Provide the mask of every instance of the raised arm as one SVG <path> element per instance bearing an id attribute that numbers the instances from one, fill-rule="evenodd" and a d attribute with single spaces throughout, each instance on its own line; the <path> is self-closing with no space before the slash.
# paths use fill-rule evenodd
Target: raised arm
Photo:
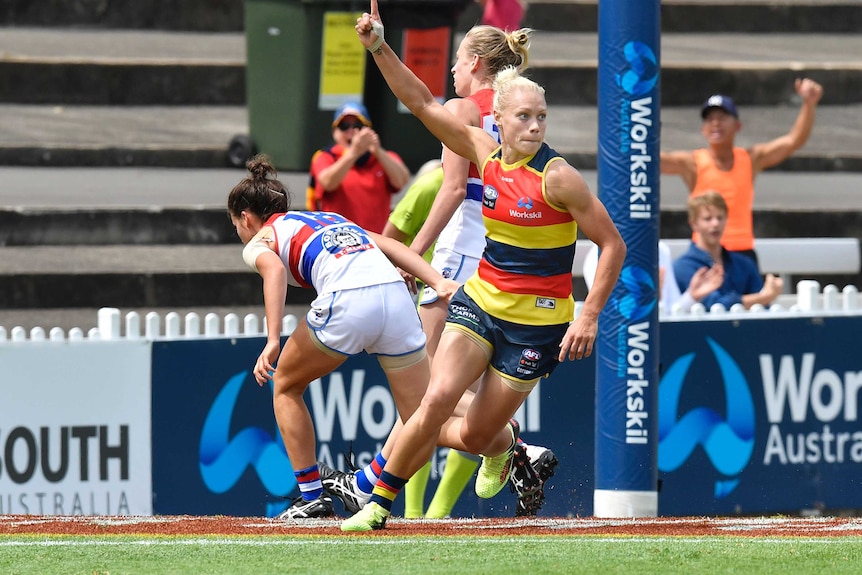
<path id="1" fill-rule="evenodd" d="M 660 152 L 660 172 L 664 174 L 680 176 L 690 191 L 692 191 L 696 185 L 697 171 L 694 155 L 691 151 L 676 151 L 672 152 Z"/>
<path id="2" fill-rule="evenodd" d="M 452 152 L 449 148 L 443 147 L 443 159 L 444 173 L 443 182 L 435 198 L 428 216 L 411 245 L 411 249 L 419 254 L 423 254 L 436 240 L 457 209 L 465 199 L 467 192 L 466 187 L 470 161 Z M 464 99 L 454 99 L 449 101 L 443 106 L 468 125 L 475 125 L 479 123 L 477 106 L 472 101 Z"/>
<path id="3" fill-rule="evenodd" d="M 456 153 L 477 164 L 496 148 L 496 143 L 492 137 L 479 128 L 468 127 L 445 109 L 433 96 L 427 87 L 398 57 L 385 41 L 378 43 L 383 37 L 383 29 L 378 10 L 377 0 L 371 0 L 371 13 L 364 13 L 357 21 L 356 30 L 362 44 L 371 51 L 374 60 L 394 95 L 442 142 Z"/>
<path id="4" fill-rule="evenodd" d="M 389 182 L 393 188 L 401 189 L 409 182 L 411 175 L 409 170 L 400 157 L 393 153 L 389 153 L 386 149 L 379 145 L 372 149 L 385 173 Z"/>
<path id="5" fill-rule="evenodd" d="M 752 161 L 752 167 L 755 174 L 778 164 L 785 160 L 794 152 L 806 143 L 811 133 L 815 119 L 816 107 L 822 96 L 822 86 L 813 80 L 807 79 L 797 79 L 795 83 L 796 92 L 802 99 L 802 104 L 797 117 L 790 131 L 786 134 L 771 141 L 754 145 L 749 150 Z"/>

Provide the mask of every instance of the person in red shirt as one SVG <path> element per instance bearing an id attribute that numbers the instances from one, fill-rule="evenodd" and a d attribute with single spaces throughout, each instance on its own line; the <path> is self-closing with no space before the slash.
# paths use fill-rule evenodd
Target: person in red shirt
<path id="1" fill-rule="evenodd" d="M 410 172 L 398 154 L 383 148 L 378 135 L 373 129 L 367 110 L 361 103 L 347 102 L 336 110 L 332 125 L 333 145 L 314 154 L 311 161 L 308 209 L 339 213 L 368 231 L 382 233 L 391 210 L 391 198 L 410 180 Z"/>

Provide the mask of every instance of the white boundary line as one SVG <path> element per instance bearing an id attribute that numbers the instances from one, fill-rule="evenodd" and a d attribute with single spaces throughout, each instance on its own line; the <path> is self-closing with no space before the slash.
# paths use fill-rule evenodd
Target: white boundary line
<path id="1" fill-rule="evenodd" d="M 119 541 L 86 539 L 90 536 L 75 536 L 83 539 L 44 540 L 0 540 L 0 547 L 78 547 L 101 546 L 109 547 L 132 546 L 156 547 L 179 546 L 235 546 L 258 547 L 279 546 L 332 545 L 394 546 L 424 544 L 443 545 L 503 544 L 507 545 L 529 543 L 549 544 L 560 543 L 568 539 L 577 538 L 580 543 L 615 543 L 664 544 L 669 543 L 702 544 L 707 540 L 722 541 L 728 537 L 710 535 L 699 537 L 670 537 L 666 536 L 646 537 L 618 537 L 571 535 L 552 537 L 477 538 L 469 536 L 463 539 L 448 537 L 438 538 L 405 536 L 396 538 L 376 538 L 347 537 L 338 535 L 305 540 L 290 539 L 285 536 L 269 536 L 264 539 L 254 539 L 244 536 L 211 539 L 196 537 L 189 540 L 176 535 L 166 538 Z M 798 537 L 778 538 L 755 538 L 738 536 L 745 544 L 844 544 L 851 543 L 862 546 L 862 539 L 855 537 L 825 537 L 803 538 Z"/>

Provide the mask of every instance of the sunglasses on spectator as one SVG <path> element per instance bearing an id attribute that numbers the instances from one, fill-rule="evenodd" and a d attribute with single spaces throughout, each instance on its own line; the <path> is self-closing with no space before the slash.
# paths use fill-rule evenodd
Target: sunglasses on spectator
<path id="1" fill-rule="evenodd" d="M 337 124 L 337 128 L 341 131 L 347 131 L 351 129 L 362 129 L 364 126 L 364 124 L 360 122 L 343 121 Z"/>

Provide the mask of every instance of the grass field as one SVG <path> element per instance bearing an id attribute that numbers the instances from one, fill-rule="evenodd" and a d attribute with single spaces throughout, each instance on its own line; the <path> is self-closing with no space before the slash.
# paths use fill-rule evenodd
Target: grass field
<path id="1" fill-rule="evenodd" d="M 858 574 L 862 568 L 862 540 L 858 537 L 720 537 L 566 536 L 468 537 L 320 536 L 309 535 L 297 536 L 187 537 L 7 535 L 0 537 L 0 575 L 124 575 L 128 574 L 227 575 L 283 573 L 336 574 L 353 573 L 413 575 L 436 574 L 623 574 L 712 574 L 731 573 L 783 575 L 801 573 Z"/>

